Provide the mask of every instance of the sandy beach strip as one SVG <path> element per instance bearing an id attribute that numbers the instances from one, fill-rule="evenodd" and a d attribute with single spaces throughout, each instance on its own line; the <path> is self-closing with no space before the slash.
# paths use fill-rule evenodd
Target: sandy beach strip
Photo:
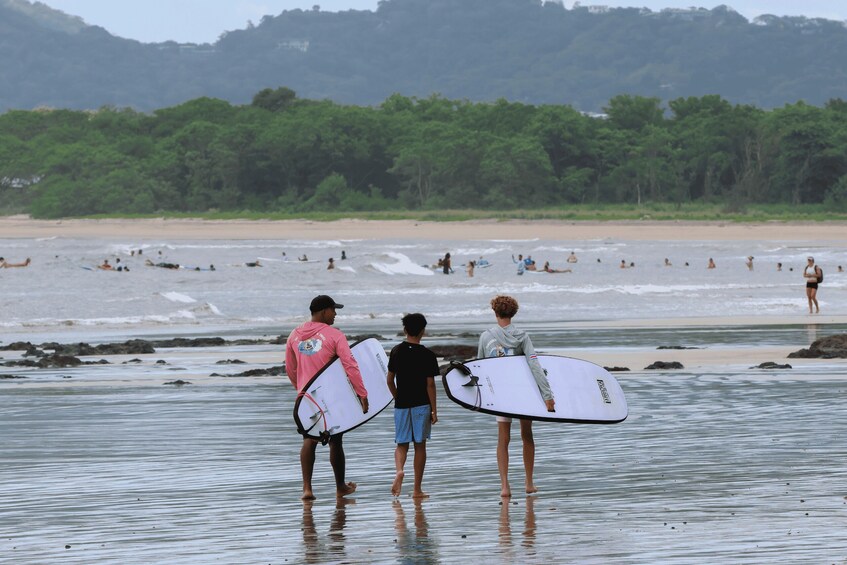
<path id="1" fill-rule="evenodd" d="M 178 239 L 201 240 L 224 239 L 312 240 L 347 239 L 489 240 L 494 239 L 517 240 L 525 239 L 647 241 L 819 241 L 823 242 L 843 240 L 847 222 L 796 223 L 773 222 L 743 224 L 720 222 L 669 221 L 665 222 L 637 221 L 612 221 L 604 222 L 549 220 L 430 222 L 411 220 L 363 220 L 349 219 L 326 222 L 299 220 L 274 221 L 179 219 L 85 219 L 35 220 L 23 215 L 0 217 L 0 238 L 91 238 L 120 237 L 124 239 Z"/>

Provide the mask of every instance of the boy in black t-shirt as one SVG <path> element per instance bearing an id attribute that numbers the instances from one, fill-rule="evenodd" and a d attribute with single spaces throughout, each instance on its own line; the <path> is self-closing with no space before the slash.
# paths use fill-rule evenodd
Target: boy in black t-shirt
<path id="1" fill-rule="evenodd" d="M 436 396 L 434 378 L 439 372 L 436 355 L 420 343 L 427 323 L 423 313 L 406 314 L 402 319 L 406 340 L 393 348 L 389 358 L 387 378 L 388 387 L 395 399 L 395 440 L 397 444 L 395 455 L 396 474 L 391 491 L 394 496 L 400 495 L 404 473 L 404 469 L 410 442 L 415 444 L 414 467 L 414 487 L 413 498 L 425 498 L 429 496 L 420 490 L 426 462 L 426 441 L 430 436 L 431 425 L 437 423 Z"/>

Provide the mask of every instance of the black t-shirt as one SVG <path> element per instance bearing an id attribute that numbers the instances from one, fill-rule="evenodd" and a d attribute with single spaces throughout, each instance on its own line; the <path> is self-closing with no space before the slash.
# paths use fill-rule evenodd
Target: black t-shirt
<path id="1" fill-rule="evenodd" d="M 429 398 L 427 392 L 427 380 L 439 374 L 439 369 L 436 355 L 423 345 L 410 343 L 405 341 L 392 348 L 387 369 L 395 374 L 395 385 L 397 389 L 397 394 L 395 400 L 395 408 L 409 408 L 429 404 Z"/>

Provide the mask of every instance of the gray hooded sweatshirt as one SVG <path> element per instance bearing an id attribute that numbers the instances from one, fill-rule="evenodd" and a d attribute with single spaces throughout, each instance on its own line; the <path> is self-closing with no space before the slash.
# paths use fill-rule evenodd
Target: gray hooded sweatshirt
<path id="1" fill-rule="evenodd" d="M 537 359 L 535 351 L 529 336 L 523 331 L 511 324 L 505 327 L 495 326 L 484 331 L 480 337 L 477 358 L 498 357 L 523 354 L 527 359 L 531 371 L 544 400 L 553 399 L 552 392 L 544 371 Z"/>

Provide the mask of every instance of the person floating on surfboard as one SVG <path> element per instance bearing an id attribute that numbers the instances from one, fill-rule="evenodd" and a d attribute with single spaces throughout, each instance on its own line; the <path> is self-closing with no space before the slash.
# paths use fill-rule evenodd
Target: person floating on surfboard
<path id="1" fill-rule="evenodd" d="M 431 425 L 437 422 L 436 392 L 434 378 L 440 373 L 436 355 L 432 351 L 420 344 L 427 322 L 424 314 L 414 313 L 403 316 L 402 321 L 406 339 L 392 349 L 388 362 L 387 385 L 395 399 L 395 456 L 396 474 L 391 490 L 394 496 L 400 496 L 404 473 L 404 469 L 410 442 L 414 442 L 414 485 L 413 498 L 419 499 L 429 497 L 421 488 L 426 461 L 426 440 L 430 438 Z"/>
<path id="2" fill-rule="evenodd" d="M 555 412 L 555 403 L 550 386 L 543 369 L 538 361 L 533 345 L 528 334 L 512 325 L 511 321 L 518 311 L 518 303 L 513 297 L 500 295 L 490 301 L 497 320 L 497 325 L 483 332 L 480 337 L 477 357 L 484 358 L 523 354 L 526 358 L 548 412 Z M 498 432 L 497 460 L 501 483 L 501 497 L 511 497 L 511 492 L 508 477 L 510 431 L 512 418 L 497 416 Z M 532 432 L 532 420 L 520 419 L 521 435 L 523 446 L 523 455 L 525 471 L 525 489 L 528 494 L 537 492 L 533 479 L 535 448 Z"/>
<path id="3" fill-rule="evenodd" d="M 286 342 L 286 371 L 291 382 L 301 393 L 313 376 L 335 357 L 339 357 L 349 380 L 361 403 L 363 413 L 368 413 L 368 403 L 367 392 L 357 363 L 352 354 L 345 335 L 339 330 L 332 327 L 336 316 L 336 310 L 344 307 L 326 295 L 318 295 L 310 303 L 311 320 L 292 331 Z M 330 436 L 328 440 L 330 448 L 330 462 L 332 466 L 336 484 L 337 496 L 345 496 L 353 493 L 357 486 L 355 482 L 345 482 L 346 463 L 342 440 L 343 433 Z M 312 487 L 312 477 L 318 440 L 304 436 L 304 441 L 300 453 L 301 467 L 303 478 L 303 500 L 311 500 L 315 498 Z M 339 387 L 349 386 L 344 382 L 338 382 Z"/>

